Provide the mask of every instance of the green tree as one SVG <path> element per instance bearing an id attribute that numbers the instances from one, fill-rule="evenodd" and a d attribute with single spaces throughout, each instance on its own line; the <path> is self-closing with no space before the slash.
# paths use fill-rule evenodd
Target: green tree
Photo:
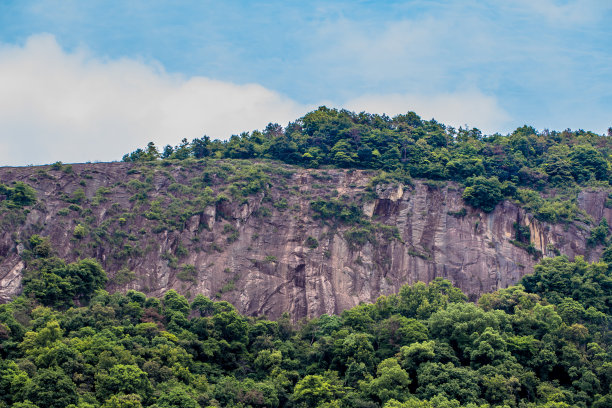
<path id="1" fill-rule="evenodd" d="M 163 393 L 158 399 L 156 405 L 160 408 L 199 408 L 199 404 L 181 387 L 176 387 L 166 393 Z"/>
<path id="2" fill-rule="evenodd" d="M 360 363 L 364 363 L 368 369 L 373 368 L 375 360 L 374 349 L 371 342 L 372 336 L 366 333 L 351 333 L 344 338 L 344 339 L 337 341 L 335 352 L 335 360 L 341 367 L 347 367 L 351 362 Z"/>
<path id="3" fill-rule="evenodd" d="M 511 360 L 511 354 L 507 350 L 507 345 L 505 340 L 499 332 L 489 327 L 488 327 L 480 334 L 474 333 L 472 336 L 474 340 L 471 346 L 467 351 L 470 356 L 471 364 L 475 369 L 485 365 L 499 365 Z"/>
<path id="4" fill-rule="evenodd" d="M 96 375 L 96 392 L 98 399 L 104 401 L 110 398 L 114 394 L 122 393 L 127 394 L 137 394 L 146 399 L 152 389 L 146 372 L 142 371 L 138 366 L 134 365 L 117 364 L 112 367 L 108 373 L 101 372 Z"/>
<path id="5" fill-rule="evenodd" d="M 485 171 L 482 160 L 474 157 L 460 157 L 449 161 L 446 165 L 446 170 L 453 180 L 464 181 L 471 177 L 483 175 Z"/>
<path id="6" fill-rule="evenodd" d="M 553 258 L 546 258 L 534 267 L 534 274 L 524 276 L 521 282 L 527 291 L 538 294 L 550 302 L 557 304 L 562 302 L 567 296 L 579 302 L 586 308 L 590 306 L 609 315 L 612 308 L 612 273 L 606 263 L 595 263 L 589 264 L 581 257 L 576 257 L 572 263 L 565 255 Z"/>
<path id="7" fill-rule="evenodd" d="M 142 398 L 137 394 L 129 394 L 125 395 L 123 394 L 111 396 L 102 406 L 102 408 L 142 408 Z"/>
<path id="8" fill-rule="evenodd" d="M 74 300 L 88 301 L 96 290 L 103 288 L 107 280 L 106 274 L 98 262 L 93 259 L 86 259 L 66 265 L 64 261 L 58 258 L 40 258 L 30 263 L 24 272 L 23 281 L 24 293 L 35 298 L 45 305 L 53 306 L 61 308 L 72 305 Z"/>
<path id="9" fill-rule="evenodd" d="M 78 401 L 77 388 L 73 381 L 59 368 L 39 370 L 25 390 L 26 399 L 37 402 L 39 406 L 51 408 L 64 408 L 71 404 L 76 404 Z"/>
<path id="10" fill-rule="evenodd" d="M 449 343 L 455 350 L 459 352 L 461 357 L 467 358 L 467 354 L 473 342 L 473 336 L 483 333 L 488 327 L 496 331 L 502 331 L 508 328 L 509 321 L 507 316 L 502 311 L 496 310 L 486 312 L 471 303 L 457 303 L 448 305 L 446 309 L 440 310 L 432 315 L 429 320 L 429 330 L 432 337 Z"/>
<path id="11" fill-rule="evenodd" d="M 450 303 L 463 303 L 467 298 L 459 289 L 454 287 L 450 281 L 441 278 L 437 278 L 428 284 L 422 282 L 418 282 L 413 285 L 405 285 L 401 287 L 398 295 L 397 308 L 398 312 L 404 316 L 411 318 L 426 319 L 433 313 L 443 308 Z"/>
<path id="12" fill-rule="evenodd" d="M 376 378 L 371 380 L 369 383 L 365 382 L 361 382 L 361 387 L 367 390 L 367 393 L 383 404 L 390 399 L 394 399 L 402 401 L 409 397 L 410 393 L 408 388 L 411 382 L 408 374 L 405 370 L 401 368 L 396 358 L 389 358 L 382 361 L 377 367 Z"/>
<path id="13" fill-rule="evenodd" d="M 572 173 L 577 182 L 585 181 L 592 177 L 598 180 L 606 180 L 608 177 L 608 164 L 602 153 L 589 144 L 584 144 L 573 147 L 569 156 L 572 166 Z"/>
<path id="14" fill-rule="evenodd" d="M 0 184 L 0 195 L 6 195 L 6 204 L 10 207 L 23 207 L 33 205 L 36 201 L 36 191 L 30 186 L 22 182 L 18 181 L 14 185 L 13 187 L 8 187 L 4 184 Z"/>
<path id="15" fill-rule="evenodd" d="M 29 384 L 30 380 L 27 373 L 18 367 L 18 366 L 14 361 L 8 360 L 0 360 L 0 403 L 10 404 L 16 401 L 20 400 L 24 397 L 24 393 Z"/>
<path id="16" fill-rule="evenodd" d="M 426 326 L 421 322 L 398 315 L 392 315 L 391 317 L 382 321 L 377 325 L 376 332 L 377 353 L 384 358 L 392 356 L 396 354 L 402 346 L 420 341 L 424 341 L 428 339 L 428 331 Z"/>
<path id="17" fill-rule="evenodd" d="M 346 167 L 348 168 L 353 167 L 357 164 L 358 154 L 354 150 L 347 140 L 339 140 L 331 149 L 332 160 L 334 164 L 340 167 Z"/>
<path id="18" fill-rule="evenodd" d="M 210 145 L 210 138 L 205 135 L 198 139 L 193 139 L 191 143 L 191 148 L 193 156 L 198 159 L 210 156 L 211 153 L 209 145 Z"/>
<path id="19" fill-rule="evenodd" d="M 179 294 L 175 290 L 171 289 L 164 294 L 163 302 L 166 313 L 171 312 L 176 312 L 186 317 L 190 311 L 190 307 L 189 303 L 185 297 Z"/>
<path id="20" fill-rule="evenodd" d="M 607 245 L 608 237 L 610 234 L 610 232 L 607 220 L 605 217 L 603 217 L 597 227 L 591 229 L 590 236 L 587 240 L 587 244 L 591 246 L 602 245 Z"/>
<path id="21" fill-rule="evenodd" d="M 425 399 L 429 399 L 440 394 L 450 399 L 456 399 L 463 404 L 472 403 L 476 403 L 480 394 L 480 389 L 478 385 L 478 377 L 476 373 L 468 368 L 461 367 L 457 367 L 450 363 L 445 364 L 435 363 L 425 363 L 418 369 L 418 381 L 419 387 L 416 392 L 417 397 Z"/>
<path id="22" fill-rule="evenodd" d="M 471 178 L 466 181 L 467 186 L 463 192 L 462 197 L 466 203 L 476 208 L 482 209 L 485 212 L 490 212 L 494 210 L 497 204 L 503 200 L 502 185 L 496 177 L 488 178 L 480 176 Z"/>
<path id="23" fill-rule="evenodd" d="M 312 407 L 317 407 L 322 403 L 329 402 L 341 398 L 345 391 L 342 386 L 333 381 L 331 381 L 320 375 L 308 375 L 296 383 L 292 398 L 297 406 Z"/>

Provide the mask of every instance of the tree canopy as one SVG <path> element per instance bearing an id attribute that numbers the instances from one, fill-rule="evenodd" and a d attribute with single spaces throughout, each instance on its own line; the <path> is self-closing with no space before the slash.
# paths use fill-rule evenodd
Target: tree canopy
<path id="1" fill-rule="evenodd" d="M 99 288 L 105 277 L 95 261 L 85 260 L 70 264 L 54 257 L 44 238 L 32 236 L 23 296 L 0 306 L 0 407 L 133 407 L 388 407 L 609 407 L 612 373 L 610 318 L 611 268 L 607 262 L 612 249 L 606 250 L 602 261 L 589 264 L 580 257 L 571 262 L 567 257 L 545 258 L 517 285 L 482 296 L 477 304 L 467 302 L 465 294 L 443 279 L 403 286 L 398 294 L 380 297 L 375 304 L 362 304 L 335 316 L 325 315 L 291 325 L 288 315 L 275 322 L 261 317 L 241 316 L 231 304 L 197 295 L 192 302 L 172 289 L 159 300 L 135 291 L 110 294 Z"/>
<path id="2" fill-rule="evenodd" d="M 124 156 L 123 160 L 128 162 L 214 158 L 272 159 L 295 165 L 313 168 L 324 166 L 355 169 L 375 169 L 414 177 L 438 180 L 452 180 L 466 184 L 466 202 L 487 212 L 504 198 L 526 200 L 526 195 L 515 195 L 519 188 L 539 191 L 548 187 L 566 188 L 587 183 L 608 183 L 610 179 L 610 156 L 612 145 L 610 137 L 583 130 L 539 131 L 526 124 L 507 135 L 496 134 L 485 136 L 476 128 L 453 128 L 432 120 L 423 120 L 414 112 L 391 117 L 363 112 L 359 113 L 322 106 L 291 123 L 286 128 L 271 123 L 262 131 L 257 130 L 234 135 L 226 141 L 212 140 L 207 136 L 189 141 L 184 139 L 175 147 L 168 145 L 163 148 L 161 154 L 153 143 Z"/>

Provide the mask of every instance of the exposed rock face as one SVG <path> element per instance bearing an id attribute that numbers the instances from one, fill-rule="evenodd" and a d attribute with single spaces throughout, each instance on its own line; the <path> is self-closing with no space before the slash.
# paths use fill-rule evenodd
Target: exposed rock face
<path id="1" fill-rule="evenodd" d="M 92 255 L 100 261 L 112 279 L 122 267 L 134 271 L 137 278 L 128 283 L 110 280 L 108 290 L 136 289 L 151 295 L 160 295 L 172 288 L 192 297 L 199 293 L 228 300 L 244 313 L 276 318 L 286 311 L 295 319 L 327 313 L 338 313 L 361 302 L 373 302 L 379 295 L 397 292 L 402 285 L 441 277 L 449 279 L 471 297 L 516 283 L 525 274 L 532 272 L 536 259 L 526 251 L 510 242 L 515 236 L 515 223 L 529 227 L 532 244 L 547 257 L 557 253 L 596 259 L 599 251 L 587 249 L 588 226 L 582 224 L 552 225 L 541 223 L 511 202 L 503 202 L 490 215 L 467 207 L 461 199 L 461 188 L 451 183 L 436 185 L 416 180 L 413 186 L 389 185 L 377 186 L 375 199 L 364 199 L 364 192 L 372 174 L 359 171 L 290 169 L 294 173 L 283 180 L 272 178 L 269 189 L 238 200 L 222 200 L 205 207 L 185 221 L 182 230 L 156 230 L 152 222 L 142 215 L 150 204 L 135 202 L 126 182 L 133 178 L 144 179 L 139 173 L 129 174 L 134 165 L 124 163 L 74 164 L 72 173 L 40 168 L 0 168 L 0 183 L 23 180 L 37 189 L 39 202 L 16 228 L 4 226 L 0 236 L 0 297 L 4 302 L 20 291 L 23 244 L 32 233 L 49 236 L 60 257 L 71 260 Z M 350 227 L 314 219 L 310 201 L 328 195 L 357 203 L 371 221 L 397 227 L 401 240 L 378 236 L 362 245 L 346 242 L 345 233 Z M 186 184 L 201 171 L 201 167 L 185 168 L 176 166 L 150 172 L 149 200 L 165 196 L 173 182 Z M 612 211 L 604 207 L 607 191 L 582 191 L 578 204 L 597 222 L 605 216 L 612 225 Z M 74 225 L 87 222 L 90 232 L 106 222 L 109 232 L 122 231 L 123 241 L 97 242 L 90 236 L 79 240 L 73 236 Z M 69 206 L 64 198 L 83 188 L 88 201 L 67 215 L 58 215 L 58 211 Z M 99 204 L 91 204 L 100 186 L 111 190 Z M 186 278 L 182 265 L 193 265 L 196 271 Z M 127 243 L 134 250 L 131 255 L 117 254 Z M 121 210 L 134 215 L 129 222 L 121 221 Z M 216 184 L 213 188 L 216 194 L 224 186 Z"/>

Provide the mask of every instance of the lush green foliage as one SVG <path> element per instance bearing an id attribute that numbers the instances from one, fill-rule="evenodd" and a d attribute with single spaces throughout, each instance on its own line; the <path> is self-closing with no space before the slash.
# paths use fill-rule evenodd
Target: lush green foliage
<path id="1" fill-rule="evenodd" d="M 30 186 L 22 182 L 16 182 L 13 187 L 10 187 L 0 183 L 0 195 L 4 195 L 5 199 L 3 202 L 6 206 L 15 208 L 16 207 L 23 207 L 31 205 L 36 202 L 36 193 L 34 189 Z"/>
<path id="2" fill-rule="evenodd" d="M 343 168 L 376 169 L 385 171 L 409 182 L 410 177 L 467 182 L 470 178 L 474 181 L 467 186 L 465 197 L 467 202 L 488 212 L 503 198 L 517 198 L 543 219 L 549 221 L 573 221 L 577 216 L 572 206 L 574 197 L 553 208 L 537 195 L 541 202 L 525 193 L 516 197 L 517 186 L 533 192 L 553 187 L 563 189 L 587 183 L 609 187 L 611 142 L 609 137 L 581 130 L 547 131 L 538 132 L 530 126 L 523 126 L 506 136 L 498 134 L 483 136 L 479 130 L 448 127 L 433 120 L 423 120 L 413 112 L 392 117 L 321 107 L 283 128 L 277 124 L 269 124 L 264 130 L 232 136 L 228 141 L 211 140 L 206 136 L 189 142 L 185 139 L 176 147 L 166 146 L 161 154 L 153 143 L 124 156 L 123 161 L 151 161 L 160 159 L 181 160 L 206 157 L 251 159 L 256 158 L 268 158 L 307 167 L 333 166 Z"/>
<path id="3" fill-rule="evenodd" d="M 24 294 L 36 298 L 42 305 L 64 308 L 74 305 L 74 301 L 81 302 L 87 302 L 95 291 L 104 288 L 107 278 L 106 274 L 99 263 L 93 259 L 86 259 L 67 264 L 61 259 L 52 256 L 52 251 L 48 239 L 35 235 L 29 239 L 30 249 L 23 256 L 29 261 L 23 273 L 22 281 Z"/>
<path id="4" fill-rule="evenodd" d="M 36 191 L 29 185 L 20 181 L 16 181 L 10 186 L 0 183 L 0 232 L 12 232 L 17 225 L 21 225 L 25 220 L 32 206 L 36 204 Z"/>
<path id="5" fill-rule="evenodd" d="M 317 199 L 317 200 L 311 202 L 310 205 L 315 214 L 315 217 L 325 220 L 330 220 L 347 224 L 354 224 L 362 221 L 363 215 L 361 208 L 357 205 L 353 203 L 348 203 L 343 200 L 334 199 L 330 200 Z"/>
<path id="6" fill-rule="evenodd" d="M 467 181 L 467 186 L 464 191 L 462 197 L 466 203 L 476 208 L 479 208 L 486 212 L 491 212 L 504 197 L 502 193 L 502 186 L 498 179 L 494 177 L 488 179 L 481 176 L 469 178 Z"/>
<path id="7" fill-rule="evenodd" d="M 558 305 L 566 301 L 583 306 L 585 310 L 592 307 L 596 311 L 612 315 L 612 274 L 608 264 L 604 262 L 589 264 L 579 257 L 571 263 L 564 255 L 559 257 L 545 259 L 534 268 L 534 274 L 523 278 L 522 283 L 529 292 L 538 294 L 549 302 Z"/>
<path id="8" fill-rule="evenodd" d="M 337 316 L 325 316 L 292 324 L 286 314 L 277 321 L 242 316 L 228 303 L 197 295 L 192 302 L 171 289 L 159 300 L 134 291 L 111 294 L 99 289 L 104 273 L 89 260 L 68 264 L 54 257 L 46 239 L 34 235 L 29 244 L 24 296 L 0 307 L 0 407 L 210 407 L 379 407 L 392 408 L 425 407 L 609 407 L 612 376 L 610 313 L 612 286 L 611 270 L 605 262 L 590 264 L 579 258 L 573 262 L 564 257 L 544 259 L 520 285 L 482 296 L 477 305 L 467 302 L 464 294 L 443 279 L 403 287 L 397 295 L 381 296 L 375 304 L 362 304 Z M 604 260 L 612 260 L 612 248 L 605 251 Z"/>

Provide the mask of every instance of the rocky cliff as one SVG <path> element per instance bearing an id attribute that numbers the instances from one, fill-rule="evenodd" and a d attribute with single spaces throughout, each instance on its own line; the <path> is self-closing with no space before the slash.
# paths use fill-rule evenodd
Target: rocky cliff
<path id="1" fill-rule="evenodd" d="M 19 293 L 24 250 L 32 233 L 49 237 L 58 255 L 68 260 L 89 257 L 98 258 L 110 277 L 109 291 L 134 289 L 157 296 L 172 288 L 190 297 L 200 294 L 230 301 L 243 313 L 274 318 L 286 311 L 295 319 L 342 311 L 361 302 L 374 302 L 379 295 L 397 292 L 402 285 L 441 277 L 449 279 L 471 297 L 511 285 L 533 269 L 538 257 L 564 254 L 595 259 L 599 252 L 586 246 L 590 226 L 580 222 L 553 225 L 539 222 L 517 205 L 506 200 L 489 214 L 467 207 L 461 198 L 461 188 L 453 183 L 435 183 L 415 180 L 410 186 L 395 182 L 372 183 L 372 171 L 312 170 L 265 162 L 212 161 L 165 165 L 139 165 L 124 163 L 101 163 L 0 169 L 0 183 L 25 182 L 37 191 L 38 203 L 25 210 L 3 210 L 0 221 L 0 298 L 4 301 Z M 357 206 L 367 226 L 342 222 L 316 214 L 311 204 L 316 199 Z M 612 223 L 612 210 L 605 207 L 607 191 L 591 190 L 580 192 L 578 203 L 596 223 L 604 216 Z M 529 229 L 532 248 L 514 242 L 517 224 Z"/>

